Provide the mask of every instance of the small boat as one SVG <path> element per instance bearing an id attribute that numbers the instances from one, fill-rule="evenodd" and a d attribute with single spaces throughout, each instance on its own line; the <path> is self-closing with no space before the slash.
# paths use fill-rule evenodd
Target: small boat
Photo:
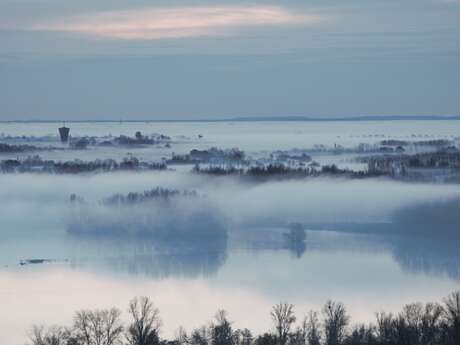
<path id="1" fill-rule="evenodd" d="M 24 260 L 20 260 L 20 265 L 23 266 L 29 264 L 40 264 L 49 263 L 53 261 L 54 260 L 46 259 L 26 259 Z"/>

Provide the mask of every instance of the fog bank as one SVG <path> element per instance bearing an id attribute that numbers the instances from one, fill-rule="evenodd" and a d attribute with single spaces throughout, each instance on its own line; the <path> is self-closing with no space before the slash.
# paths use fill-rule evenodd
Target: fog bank
<path id="1" fill-rule="evenodd" d="M 376 179 L 360 180 L 325 179 L 313 179 L 298 181 L 286 181 L 257 184 L 241 184 L 232 179 L 215 179 L 178 172 L 156 172 L 152 173 L 118 173 L 89 176 L 68 176 L 24 174 L 20 175 L 0 175 L 0 185 L 6 187 L 0 189 L 0 199 L 3 203 L 0 213 L 2 233 L 15 232 L 24 233 L 54 229 L 64 230 L 69 203 L 69 197 L 73 192 L 91 202 L 96 202 L 116 193 L 142 192 L 157 187 L 195 190 L 206 198 L 206 202 L 219 212 L 230 225 L 255 225 L 260 226 L 283 225 L 293 222 L 311 223 L 322 222 L 374 222 L 389 221 L 396 210 L 421 203 L 441 201 L 459 195 L 460 193 L 449 185 L 421 184 L 410 184 Z"/>

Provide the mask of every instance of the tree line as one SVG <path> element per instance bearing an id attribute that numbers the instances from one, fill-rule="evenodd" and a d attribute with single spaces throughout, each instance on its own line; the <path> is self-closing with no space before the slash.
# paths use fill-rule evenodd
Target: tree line
<path id="1" fill-rule="evenodd" d="M 166 163 L 144 162 L 133 156 L 127 157 L 119 162 L 112 159 L 98 159 L 91 161 L 83 161 L 78 159 L 65 161 L 46 160 L 37 155 L 29 156 L 23 159 L 8 159 L 0 161 L 0 173 L 36 173 L 59 174 L 71 174 L 105 172 L 128 171 L 162 171 L 167 169 Z"/>
<path id="2" fill-rule="evenodd" d="M 314 166 L 308 167 L 294 167 L 280 163 L 271 163 L 267 165 L 263 165 L 251 166 L 243 168 L 236 167 L 232 165 L 213 165 L 202 167 L 197 163 L 192 170 L 193 173 L 200 174 L 218 176 L 236 176 L 260 179 L 279 178 L 291 178 L 328 177 L 343 177 L 356 179 L 383 176 L 383 173 L 376 173 L 363 170 L 359 171 L 355 171 L 348 169 L 343 169 L 334 164 L 330 165 L 325 165 L 318 169 Z"/>
<path id="3" fill-rule="evenodd" d="M 188 333 L 181 326 L 173 339 L 161 339 L 160 334 L 162 323 L 159 311 L 148 297 L 137 297 L 131 300 L 128 307 L 129 321 L 126 325 L 121 320 L 121 311 L 115 308 L 104 310 L 82 310 L 75 313 L 72 327 L 56 326 L 34 326 L 29 332 L 29 345 L 460 345 L 460 290 L 452 293 L 440 303 L 416 303 L 405 305 L 399 313 L 378 312 L 375 321 L 368 324 L 352 324 L 351 319 L 343 303 L 328 300 L 320 312 L 311 311 L 298 321 L 293 305 L 288 303 L 280 303 L 272 307 L 270 314 L 273 326 L 271 330 L 256 336 L 248 329 L 235 329 L 225 310 L 219 310 L 211 322 Z"/>

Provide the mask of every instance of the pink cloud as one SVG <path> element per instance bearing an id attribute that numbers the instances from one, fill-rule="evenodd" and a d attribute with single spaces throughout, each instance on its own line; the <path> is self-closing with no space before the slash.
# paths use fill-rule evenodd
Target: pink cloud
<path id="1" fill-rule="evenodd" d="M 206 36 L 219 36 L 231 34 L 242 28 L 262 26 L 305 24 L 314 24 L 320 22 L 322 18 L 315 15 L 301 15 L 277 6 L 212 6 L 208 7 L 152 8 L 133 10 L 104 12 L 83 16 L 71 17 L 48 23 L 43 23 L 33 26 L 32 30 L 43 31 L 50 31 L 76 33 L 99 37 L 116 39 L 149 40 L 172 38 L 180 38 Z"/>

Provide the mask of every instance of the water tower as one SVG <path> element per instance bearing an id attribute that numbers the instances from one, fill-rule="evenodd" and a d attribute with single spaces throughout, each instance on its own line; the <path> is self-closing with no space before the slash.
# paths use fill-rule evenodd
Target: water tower
<path id="1" fill-rule="evenodd" d="M 65 122 L 62 127 L 59 128 L 59 131 L 61 142 L 64 143 L 68 142 L 69 135 L 70 129 L 71 128 L 65 127 Z"/>

